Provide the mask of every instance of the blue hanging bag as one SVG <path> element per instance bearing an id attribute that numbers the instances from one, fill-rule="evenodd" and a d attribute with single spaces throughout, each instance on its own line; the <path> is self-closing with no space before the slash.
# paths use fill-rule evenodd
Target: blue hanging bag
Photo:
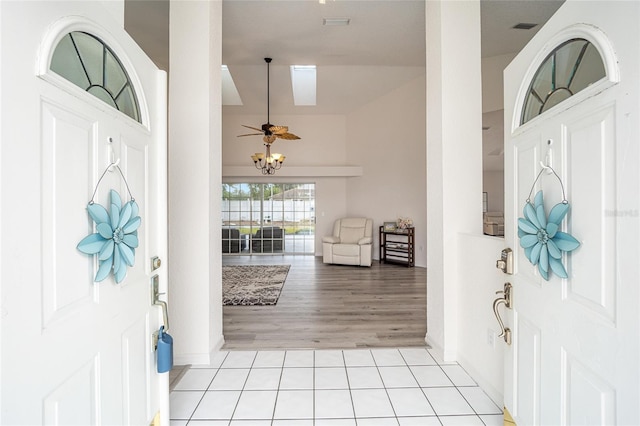
<path id="1" fill-rule="evenodd" d="M 161 326 L 159 330 L 158 340 L 157 347 L 157 369 L 158 373 L 164 373 L 170 371 L 173 366 L 173 337 L 164 331 L 164 326 Z"/>

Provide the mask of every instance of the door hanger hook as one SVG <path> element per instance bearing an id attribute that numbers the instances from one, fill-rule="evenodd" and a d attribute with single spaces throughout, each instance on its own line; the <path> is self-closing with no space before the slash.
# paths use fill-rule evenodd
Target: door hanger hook
<path id="1" fill-rule="evenodd" d="M 553 139 L 549 139 L 547 142 L 547 150 L 545 155 L 544 162 L 542 161 L 539 162 L 540 166 L 544 169 L 547 174 L 551 174 L 553 171 L 553 152 L 551 147 L 553 143 Z"/>
<path id="2" fill-rule="evenodd" d="M 114 171 L 116 167 L 118 167 L 120 162 L 120 158 L 115 159 L 115 153 L 113 147 L 113 141 L 112 137 L 108 137 L 107 140 L 109 145 L 108 146 L 108 159 L 109 163 L 107 167 L 110 173 Z"/>

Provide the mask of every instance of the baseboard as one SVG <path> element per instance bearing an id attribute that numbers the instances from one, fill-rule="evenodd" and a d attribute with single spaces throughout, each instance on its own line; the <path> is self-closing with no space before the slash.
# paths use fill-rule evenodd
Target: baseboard
<path id="1" fill-rule="evenodd" d="M 458 354 L 455 361 L 458 362 L 478 385 L 482 388 L 498 407 L 503 407 L 503 393 L 496 388 L 484 378 L 481 373 L 472 367 L 471 368 L 472 363 L 468 362 L 468 360 Z M 442 347 L 431 340 L 427 334 L 425 337 L 425 341 L 433 354 L 443 360 L 448 358 L 444 358 L 444 351 Z"/>
<path id="2" fill-rule="evenodd" d="M 444 351 L 442 347 L 431 339 L 428 334 L 426 335 L 425 336 L 425 342 L 428 348 L 430 348 L 433 353 L 434 351 L 436 355 L 440 357 L 440 359 L 443 359 L 444 355 Z"/>
<path id="3" fill-rule="evenodd" d="M 210 351 L 210 356 L 212 360 L 214 356 L 214 355 L 218 353 L 224 344 L 225 342 L 223 334 L 212 346 L 211 350 Z"/>
<path id="4" fill-rule="evenodd" d="M 472 363 L 463 357 L 459 357 L 458 363 L 487 394 L 499 408 L 504 406 L 504 397 L 503 392 L 499 390 L 491 384 L 488 380 L 484 379 L 481 372 L 472 367 Z"/>
<path id="5" fill-rule="evenodd" d="M 223 335 L 213 344 L 209 353 L 198 353 L 186 354 L 174 355 L 174 365 L 185 365 L 189 364 L 194 365 L 209 365 L 214 357 L 221 349 L 225 342 Z"/>
<path id="6" fill-rule="evenodd" d="M 174 365 L 185 365 L 189 364 L 194 365 L 206 365 L 210 364 L 211 356 L 209 353 L 194 353 L 190 354 L 180 354 L 174 356 Z"/>

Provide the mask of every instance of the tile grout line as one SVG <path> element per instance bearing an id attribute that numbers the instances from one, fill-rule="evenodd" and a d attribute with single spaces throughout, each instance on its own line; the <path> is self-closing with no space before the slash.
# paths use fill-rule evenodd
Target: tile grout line
<path id="1" fill-rule="evenodd" d="M 469 402 L 465 397 L 460 390 L 458 385 L 452 380 L 450 376 L 439 362 L 438 365 L 447 378 L 449 379 L 454 386 L 456 390 L 460 395 L 463 399 L 469 406 L 477 418 L 484 424 L 485 424 L 478 414 L 473 406 Z M 452 365 L 460 367 L 468 376 L 468 374 L 457 362 L 454 364 L 443 364 L 446 365 Z M 464 416 L 464 414 L 459 414 L 457 415 L 449 415 L 452 416 Z M 477 383 L 476 386 L 477 388 Z"/>
<path id="2" fill-rule="evenodd" d="M 276 396 L 273 409 L 271 421 L 271 426 L 273 426 L 273 422 L 275 421 L 276 408 L 278 403 L 278 399 L 281 385 L 283 373 L 284 373 L 284 366 L 286 361 L 287 351 L 285 350 L 284 352 L 278 384 L 276 391 Z M 257 359 L 257 354 L 256 357 Z"/>
<path id="3" fill-rule="evenodd" d="M 456 384 L 447 373 L 444 368 L 443 369 L 441 365 L 440 367 L 442 371 L 449 380 L 453 383 L 456 390 L 463 399 L 469 406 L 473 412 L 480 420 L 483 424 L 485 424 L 476 410 L 473 406 L 467 399 Z M 458 366 L 468 376 L 468 374 L 464 368 L 457 363 L 456 362 L 455 366 Z M 469 387 L 477 387 L 479 388 L 476 383 L 476 386 L 466 386 Z"/>
<path id="4" fill-rule="evenodd" d="M 353 418 L 356 425 L 357 426 L 358 423 L 355 409 L 355 405 L 353 400 L 353 396 L 349 379 L 348 375 L 346 359 L 344 352 L 344 350 L 339 351 L 341 352 L 343 363 L 344 370 L 347 382 L 347 387 L 349 391 L 350 398 L 352 406 Z"/>
<path id="5" fill-rule="evenodd" d="M 372 358 L 377 372 L 383 385 L 383 388 L 388 399 L 394 415 L 397 425 L 400 425 L 400 422 L 399 422 L 397 413 L 394 406 L 383 378 L 379 369 L 378 363 L 376 359 L 371 350 L 369 350 L 369 352 Z M 399 351 L 399 349 L 396 349 L 400 355 L 402 358 L 402 354 Z M 406 365 L 406 360 L 405 363 Z M 356 422 L 357 424 L 357 419 Z"/>
<path id="6" fill-rule="evenodd" d="M 464 367 L 458 364 L 461 369 L 474 381 L 474 385 L 456 386 L 458 388 L 470 388 L 474 387 L 479 389 L 496 408 L 498 411 L 502 412 L 502 411 L 498 405 L 489 396 L 475 381 L 464 368 Z M 468 400 L 467 402 L 472 408 L 473 410 L 477 412 L 470 402 Z M 478 416 L 483 415 L 496 415 L 494 414 L 484 413 L 486 414 L 478 414 Z M 462 397 L 466 399 L 466 398 L 463 393 Z"/>
<path id="7" fill-rule="evenodd" d="M 211 384 L 217 375 L 220 369 L 218 366 L 214 375 L 214 376 L 209 384 L 202 394 L 201 398 L 200 399 L 191 413 L 191 414 L 187 420 L 187 424 L 191 422 L 193 416 L 199 407 L 202 402 L 202 401 L 206 395 L 207 391 L 211 385 Z M 229 355 L 228 351 L 220 365 L 221 366 Z"/>
<path id="8" fill-rule="evenodd" d="M 440 423 L 442 424 L 442 423 L 439 418 L 433 405 L 427 396 L 422 386 L 421 386 L 409 364 L 408 364 L 404 355 L 400 349 L 398 349 L 400 355 L 406 364 L 409 369 L 410 372 L 416 381 L 418 387 L 423 395 L 427 401 L 434 414 Z M 438 365 L 437 361 L 433 358 L 429 352 L 425 349 L 426 354 L 430 357 L 432 361 L 436 362 L 436 365 Z"/>
<path id="9" fill-rule="evenodd" d="M 446 388 L 455 387 L 458 393 L 471 409 L 472 413 L 459 412 L 443 415 L 445 417 L 473 416 L 486 426 L 487 422 L 480 415 L 495 416 L 500 416 L 499 409 L 493 400 L 489 399 L 496 408 L 496 413 L 485 412 L 481 413 L 470 403 L 468 398 L 462 393 L 460 388 L 478 388 L 486 397 L 486 393 L 474 380 L 472 385 L 464 385 L 458 386 L 452 379 L 458 369 L 468 375 L 465 369 L 457 363 L 447 363 L 441 364 L 426 350 L 428 357 L 436 364 L 423 364 L 427 367 L 437 366 L 453 386 L 430 386 L 422 387 L 407 360 L 406 355 L 402 353 L 401 348 L 394 348 L 394 352 L 400 355 L 404 365 L 398 365 L 407 367 L 421 392 L 438 421 L 442 425 L 441 416 L 436 413 L 433 405 L 425 393 L 425 389 L 432 388 Z M 364 368 L 369 366 L 366 362 L 361 365 L 355 364 L 350 366 L 346 359 L 346 349 L 340 349 L 340 355 L 342 360 L 353 413 L 352 417 L 342 418 L 346 420 L 353 420 L 356 426 L 360 423 L 355 410 L 354 392 L 349 374 L 349 368 Z M 385 365 L 380 365 L 371 348 L 362 350 L 362 354 L 368 354 L 372 360 L 382 384 L 382 388 L 374 387 L 362 388 L 368 390 L 383 389 L 391 406 L 396 424 L 400 425 L 400 419 L 389 393 L 392 388 L 388 388 L 382 376 L 381 369 Z M 248 380 L 252 373 L 263 368 L 272 368 L 268 366 L 262 367 L 257 365 L 258 356 L 263 351 L 257 350 L 254 354 L 249 367 L 247 375 L 240 390 L 239 395 L 230 417 L 226 423 L 232 425 L 241 399 L 249 390 L 247 386 Z M 218 365 L 213 376 L 203 392 L 191 413 L 186 419 L 188 425 L 193 422 L 195 413 L 201 406 L 205 397 L 210 390 L 213 382 L 223 368 L 225 362 L 230 361 L 231 355 L 228 351 Z M 322 367 L 317 365 L 317 350 L 311 351 L 313 369 L 312 382 L 312 413 L 311 424 L 316 426 L 316 388 L 317 384 L 316 373 L 323 368 L 330 368 L 331 366 Z M 275 419 L 276 409 L 280 395 L 285 366 L 290 351 L 284 350 L 283 358 L 279 366 L 273 368 L 281 368 L 276 388 L 275 399 L 269 424 L 273 426 L 278 419 Z M 232 367 L 227 370 L 242 369 L 247 367 Z M 415 386 L 406 386 L 399 389 L 413 389 Z M 451 366 L 450 370 L 455 370 L 447 373 L 445 366 Z M 419 417 L 432 415 L 421 414 L 415 414 Z M 292 420 L 303 421 L 303 417 Z M 335 390 L 343 389 L 336 385 Z M 377 417 L 366 416 L 362 419 Z M 403 417 L 413 417 L 411 414 Z M 414 366 L 421 366 L 420 362 Z M 381 416 L 388 419 L 392 417 Z M 305 367 L 299 366 L 292 369 Z"/>
<path id="10" fill-rule="evenodd" d="M 249 371 L 246 377 L 241 390 L 237 401 L 234 407 L 234 409 L 229 420 L 230 425 L 232 421 L 236 412 L 237 408 L 242 397 L 252 369 L 256 359 L 259 351 L 256 351 L 256 352 L 251 363 L 251 366 L 249 367 Z"/>
<path id="11" fill-rule="evenodd" d="M 455 388 L 458 393 L 469 406 L 477 418 L 484 424 L 486 423 L 480 418 L 480 416 L 475 409 L 469 402 L 464 395 L 460 390 L 458 385 L 452 380 L 450 376 L 443 367 L 443 364 L 441 364 L 434 358 L 434 360 L 443 373 L 451 382 Z M 444 364 L 445 366 L 447 365 L 458 366 L 468 375 L 466 371 L 463 367 L 459 365 L 456 361 L 454 364 Z M 449 415 L 452 416 L 465 416 L 465 414 L 458 414 L 456 415 Z M 477 383 L 475 386 L 466 386 L 469 387 L 478 387 Z M 439 415 L 438 418 L 440 421 Z"/>
<path id="12" fill-rule="evenodd" d="M 315 360 L 316 350 L 312 351 L 312 364 L 313 368 L 312 369 L 312 399 L 313 403 L 312 412 L 313 419 L 312 420 L 312 425 L 315 426 L 316 420 L 316 389 L 315 374 L 316 358 Z"/>

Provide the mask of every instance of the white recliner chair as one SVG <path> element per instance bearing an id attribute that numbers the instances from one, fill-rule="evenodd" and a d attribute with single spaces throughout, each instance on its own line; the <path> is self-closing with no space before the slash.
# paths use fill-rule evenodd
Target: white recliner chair
<path id="1" fill-rule="evenodd" d="M 373 223 L 372 219 L 364 218 L 344 218 L 336 220 L 333 230 L 333 235 L 323 237 L 323 262 L 331 264 L 356 265 L 370 267 L 372 263 L 373 227 Z"/>

